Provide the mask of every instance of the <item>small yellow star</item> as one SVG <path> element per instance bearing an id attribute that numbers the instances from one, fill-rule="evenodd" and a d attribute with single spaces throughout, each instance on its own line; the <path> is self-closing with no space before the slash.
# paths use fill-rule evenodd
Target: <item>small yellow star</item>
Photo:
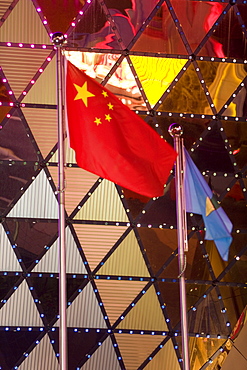
<path id="1" fill-rule="evenodd" d="M 107 104 L 110 110 L 113 110 L 113 106 L 114 107 L 110 102 Z"/>
<path id="2" fill-rule="evenodd" d="M 102 118 L 98 118 L 96 117 L 94 122 L 98 125 L 97 126 L 100 124 L 102 124 L 101 119 Z"/>
<path id="3" fill-rule="evenodd" d="M 105 114 L 105 121 L 106 119 L 109 123 L 112 118 L 109 114 Z"/>
<path id="4" fill-rule="evenodd" d="M 103 90 L 102 93 L 102 94 L 105 98 L 108 97 L 108 93 L 107 92 Z"/>
<path id="5" fill-rule="evenodd" d="M 87 80 L 81 87 L 75 84 L 74 85 L 77 91 L 77 94 L 74 100 L 78 100 L 82 99 L 82 100 L 87 108 L 88 105 L 88 98 L 91 97 L 95 96 L 94 94 L 90 93 L 87 89 Z"/>

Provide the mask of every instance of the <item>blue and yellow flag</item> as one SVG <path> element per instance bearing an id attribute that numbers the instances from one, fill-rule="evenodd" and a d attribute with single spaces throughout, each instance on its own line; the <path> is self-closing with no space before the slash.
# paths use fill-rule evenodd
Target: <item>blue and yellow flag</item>
<path id="1" fill-rule="evenodd" d="M 216 199 L 214 199 L 212 191 L 195 165 L 187 151 L 184 148 L 185 156 L 185 171 L 184 182 L 186 202 L 186 211 L 202 215 L 206 230 L 205 239 L 208 240 L 214 240 L 217 248 L 223 260 L 227 261 L 230 245 L 232 241 L 231 230 L 232 232 L 232 224 L 225 212 L 219 205 Z"/>

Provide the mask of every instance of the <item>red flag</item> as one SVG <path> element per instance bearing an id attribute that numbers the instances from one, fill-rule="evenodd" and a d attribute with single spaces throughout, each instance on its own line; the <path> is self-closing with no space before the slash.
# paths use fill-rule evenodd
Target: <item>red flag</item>
<path id="1" fill-rule="evenodd" d="M 170 145 L 163 139 L 143 120 L 126 106 L 112 93 L 69 62 L 67 62 L 66 91 L 66 101 L 67 117 L 71 148 L 75 149 L 77 164 L 82 168 L 97 175 L 135 192 L 149 197 L 162 196 L 165 184 L 176 157 L 176 153 Z"/>

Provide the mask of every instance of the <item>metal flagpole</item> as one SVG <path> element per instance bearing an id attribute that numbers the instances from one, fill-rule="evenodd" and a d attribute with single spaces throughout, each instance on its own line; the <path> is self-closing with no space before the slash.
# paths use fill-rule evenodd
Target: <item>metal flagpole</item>
<path id="1" fill-rule="evenodd" d="M 177 124 L 171 124 L 168 131 L 174 140 L 174 148 L 178 154 L 176 161 L 175 170 L 176 194 L 176 202 L 177 224 L 178 248 L 179 281 L 180 299 L 180 307 L 181 329 L 182 341 L 183 363 L 183 370 L 189 370 L 190 368 L 189 354 L 188 335 L 187 312 L 185 280 L 186 258 L 185 253 L 188 249 L 187 230 L 186 207 L 184 189 L 184 173 L 185 169 L 184 160 L 183 137 L 182 139 L 183 130 L 181 126 Z"/>
<path id="2" fill-rule="evenodd" d="M 66 257 L 65 218 L 65 173 L 64 169 L 65 163 L 64 134 L 64 110 L 63 105 L 64 101 L 63 96 L 64 92 L 63 87 L 62 52 L 62 46 L 65 40 L 64 34 L 58 32 L 53 34 L 52 39 L 53 42 L 56 47 L 57 81 L 57 90 L 58 134 L 58 185 L 59 207 L 58 233 L 59 239 L 59 316 L 60 320 L 59 329 L 59 364 L 61 370 L 68 370 L 67 339 L 67 325 L 66 314 L 67 302 L 66 279 Z"/>

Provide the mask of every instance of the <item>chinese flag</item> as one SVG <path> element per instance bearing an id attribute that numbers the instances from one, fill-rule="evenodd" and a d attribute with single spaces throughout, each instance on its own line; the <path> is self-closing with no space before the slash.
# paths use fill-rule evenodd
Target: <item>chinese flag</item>
<path id="1" fill-rule="evenodd" d="M 150 197 L 162 196 L 165 184 L 175 161 L 176 153 L 172 147 L 163 139 L 144 121 L 126 106 L 108 90 L 69 62 L 67 62 L 66 87 L 66 103 L 67 117 L 70 141 L 70 145 L 75 151 L 77 164 L 82 168 L 132 191 Z"/>

